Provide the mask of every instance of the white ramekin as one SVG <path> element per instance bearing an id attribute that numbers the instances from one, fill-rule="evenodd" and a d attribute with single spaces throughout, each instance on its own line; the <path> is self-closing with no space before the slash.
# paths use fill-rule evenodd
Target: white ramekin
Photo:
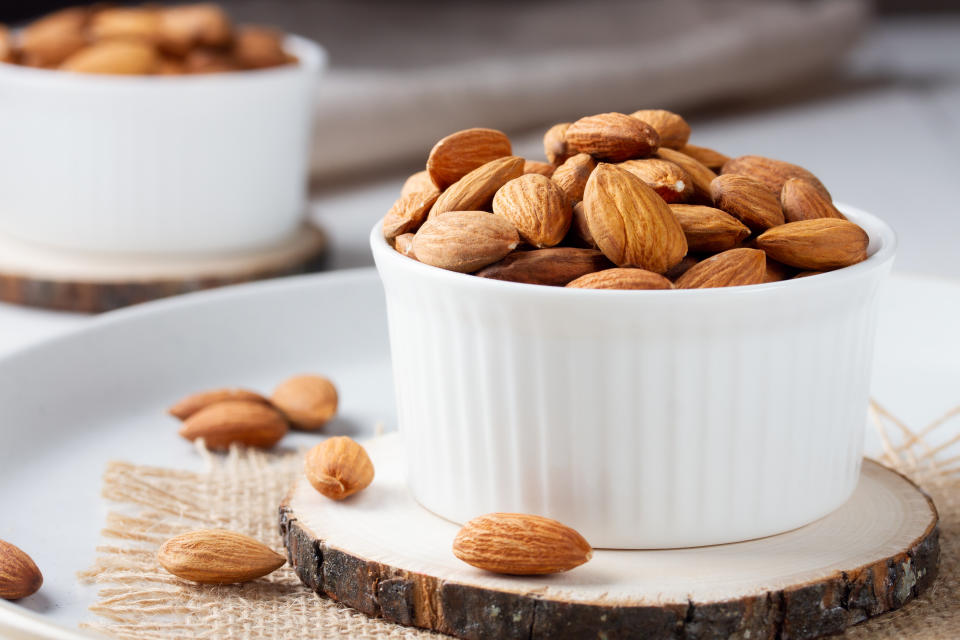
<path id="1" fill-rule="evenodd" d="M 314 82 L 325 65 L 324 49 L 304 38 L 289 36 L 285 46 L 299 58 L 299 64 L 262 70 L 185 76 L 108 76 L 35 69 L 0 63 L 0 232 L 47 245 L 95 251 L 166 252 L 231 250 L 266 245 L 294 232 L 307 213 L 305 206 Z"/>
<path id="2" fill-rule="evenodd" d="M 386 294 L 399 426 L 405 443 L 410 491 L 424 507 L 456 523 L 494 511 L 533 513 L 555 518 L 579 530 L 597 548 L 666 548 L 717 544 L 756 538 L 797 528 L 827 514 L 849 499 L 859 476 L 870 379 L 878 286 L 891 268 L 896 242 L 892 229 L 873 216 L 844 206 L 843 211 L 870 234 L 869 259 L 854 266 L 814 277 L 747 287 L 664 291 L 578 290 L 489 280 L 427 266 L 393 251 L 376 225 L 369 239 Z"/>

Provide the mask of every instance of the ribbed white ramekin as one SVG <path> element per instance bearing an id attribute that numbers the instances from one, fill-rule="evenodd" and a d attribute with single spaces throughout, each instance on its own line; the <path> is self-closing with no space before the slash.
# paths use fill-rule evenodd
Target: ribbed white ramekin
<path id="1" fill-rule="evenodd" d="M 300 59 L 298 64 L 261 70 L 185 76 L 105 76 L 28 68 L 0 62 L 0 232 L 42 244 L 94 251 L 169 252 L 227 250 L 267 245 L 294 232 L 304 218 L 314 83 L 326 63 L 323 49 L 307 39 L 289 36 L 285 46 Z"/>
<path id="2" fill-rule="evenodd" d="M 896 243 L 893 231 L 876 217 L 844 206 L 843 211 L 870 234 L 869 259 L 855 266 L 813 277 L 748 287 L 663 291 L 580 290 L 502 282 L 441 270 L 400 255 L 384 241 L 378 224 L 369 237 L 386 293 L 399 425 L 406 446 L 410 490 L 425 508 L 457 523 L 493 511 L 533 513 L 555 518 L 580 531 L 595 547 L 624 548 L 686 547 L 740 541 L 790 530 L 824 516 L 849 499 L 859 475 L 871 370 L 878 284 L 890 271 Z"/>

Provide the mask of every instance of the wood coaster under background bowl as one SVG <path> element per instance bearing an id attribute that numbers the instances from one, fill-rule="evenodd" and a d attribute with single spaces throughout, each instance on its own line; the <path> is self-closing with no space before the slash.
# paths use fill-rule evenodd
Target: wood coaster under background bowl
<path id="1" fill-rule="evenodd" d="M 23 305 L 82 312 L 101 312 L 164 297 L 227 285 L 306 272 L 317 268 L 326 246 L 325 233 L 306 222 L 297 232 L 280 241 L 266 247 L 201 255 L 185 254 L 181 256 L 161 255 L 92 253 L 48 248 L 0 234 L 0 300 Z"/>
<path id="2" fill-rule="evenodd" d="M 340 503 L 326 499 L 301 478 L 280 508 L 281 533 L 293 567 L 306 586 L 366 614 L 403 624 L 436 630 L 462 638 L 636 637 L 707 638 L 810 638 L 838 632 L 865 619 L 899 608 L 933 583 L 939 563 L 938 514 L 930 499 L 908 479 L 867 459 L 852 498 L 827 517 L 787 533 L 746 542 L 697 548 L 630 551 L 598 550 L 590 562 L 567 573 L 538 577 L 496 575 L 468 566 L 452 556 L 451 545 L 459 526 L 430 513 L 414 501 L 405 484 L 405 461 L 399 435 L 380 436 L 365 445 L 376 469 L 375 481 L 366 490 Z"/>

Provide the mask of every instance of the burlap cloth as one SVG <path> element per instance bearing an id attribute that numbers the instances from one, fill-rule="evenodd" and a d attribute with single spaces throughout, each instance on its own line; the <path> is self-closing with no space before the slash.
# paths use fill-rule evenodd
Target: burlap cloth
<path id="1" fill-rule="evenodd" d="M 302 585 L 288 566 L 267 577 L 247 584 L 217 587 L 188 585 L 167 573 L 156 563 L 155 552 L 164 540 L 183 531 L 211 527 L 226 528 L 247 534 L 283 551 L 277 528 L 277 506 L 301 470 L 301 453 L 272 454 L 254 450 L 233 449 L 227 456 L 215 456 L 200 450 L 207 460 L 207 472 L 196 473 L 117 462 L 109 464 L 104 478 L 103 495 L 116 504 L 109 514 L 95 565 L 80 578 L 101 585 L 99 601 L 90 609 L 101 618 L 81 625 L 107 636 L 138 639 L 203 638 L 272 639 L 301 638 L 438 638 L 442 635 L 375 620 L 316 595 Z M 938 446 L 927 445 L 927 436 L 960 412 L 960 408 L 925 429 L 912 431 L 874 404 L 873 415 L 886 451 L 881 461 L 916 479 L 933 498 L 941 515 L 941 563 L 939 576 L 933 587 L 900 610 L 867 621 L 847 631 L 849 638 L 943 639 L 960 637 L 960 456 L 945 459 L 942 452 L 960 437 L 940 438 Z"/>

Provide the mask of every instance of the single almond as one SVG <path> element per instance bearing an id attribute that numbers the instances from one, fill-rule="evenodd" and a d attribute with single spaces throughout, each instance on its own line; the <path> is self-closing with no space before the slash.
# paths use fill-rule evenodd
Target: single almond
<path id="1" fill-rule="evenodd" d="M 23 28 L 20 34 L 19 43 L 22 56 L 22 61 L 25 65 L 37 67 L 55 67 L 72 55 L 89 44 L 86 30 L 91 11 L 85 7 L 73 7 L 54 12 L 32 22 Z"/>
<path id="2" fill-rule="evenodd" d="M 140 41 L 120 40 L 106 40 L 78 50 L 65 60 L 58 68 L 69 71 L 83 73 L 130 75 L 142 75 L 154 73 L 159 67 L 160 58 L 155 48 L 151 45 Z"/>
<path id="3" fill-rule="evenodd" d="M 475 275 L 496 280 L 553 286 L 564 286 L 569 282 L 586 274 L 608 268 L 612 265 L 600 251 L 592 249 L 569 247 L 554 247 L 529 251 L 515 251 L 498 262 L 478 271 Z"/>
<path id="4" fill-rule="evenodd" d="M 560 123 L 553 126 L 545 133 L 544 140 L 544 150 L 546 158 L 551 164 L 556 165 L 562 164 L 570 155 L 567 150 L 565 138 L 565 134 L 571 123 Z"/>
<path id="5" fill-rule="evenodd" d="M 435 202 L 429 213 L 430 218 L 451 211 L 484 211 L 489 210 L 494 196 L 499 189 L 507 182 L 523 174 L 524 158 L 509 156 L 491 161 L 471 171 L 445 190 Z"/>
<path id="6" fill-rule="evenodd" d="M 413 250 L 413 240 L 416 234 L 410 233 L 406 233 L 398 236 L 394 239 L 394 248 L 400 253 L 412 259 L 416 259 L 416 256 Z"/>
<path id="7" fill-rule="evenodd" d="M 100 40 L 120 38 L 131 39 L 139 39 L 153 42 L 159 40 L 160 20 L 158 12 L 153 7 L 105 7 L 93 13 L 89 26 L 89 33 L 93 40 Z"/>
<path id="8" fill-rule="evenodd" d="M 434 184 L 442 190 L 456 182 L 475 169 L 493 160 L 511 155 L 512 149 L 508 136 L 498 130 L 482 128 L 472 128 L 456 132 L 443 138 L 435 144 L 428 157 L 426 169 Z"/>
<path id="9" fill-rule="evenodd" d="M 374 478 L 374 467 L 364 448 L 358 443 L 346 436 L 337 436 L 328 439 L 309 450 L 305 459 L 305 473 L 308 480 L 317 491 L 332 500 L 341 500 L 369 486 Z"/>
<path id="10" fill-rule="evenodd" d="M 692 267 L 700 262 L 701 258 L 689 254 L 665 273 L 664 276 L 676 284 L 677 279 L 685 273 Z"/>
<path id="11" fill-rule="evenodd" d="M 416 232 L 426 219 L 430 210 L 440 195 L 436 189 L 431 191 L 419 192 L 413 192 L 399 198 L 393 205 L 384 218 L 382 225 L 384 237 L 389 240 L 405 233 Z"/>
<path id="12" fill-rule="evenodd" d="M 218 5 L 211 3 L 192 4 L 164 7 L 159 10 L 160 20 L 159 45 L 167 53 L 178 56 L 184 56 L 193 48 L 199 46 L 222 48 L 230 44 L 233 34 L 232 24 L 225 11 Z"/>
<path id="13" fill-rule="evenodd" d="M 614 165 L 601 163 L 590 176 L 584 193 L 584 213 L 591 234 L 601 251 L 617 266 L 633 266 L 662 274 L 682 259 L 687 252 L 687 244 L 682 228 L 666 203 L 645 183 L 627 171 Z"/>
<path id="14" fill-rule="evenodd" d="M 551 179 L 538 174 L 527 174 L 509 181 L 498 190 L 493 201 L 493 212 L 511 222 L 523 240 L 535 247 L 540 248 L 554 246 L 563 240 L 571 224 L 572 209 L 566 195 L 559 185 Z"/>
<path id="15" fill-rule="evenodd" d="M 13 544 L 0 540 L 0 599 L 15 600 L 27 597 L 38 591 L 42 585 L 43 579 L 41 572 L 30 556 Z"/>
<path id="16" fill-rule="evenodd" d="M 797 177 L 807 179 L 813 182 L 826 198 L 830 198 L 829 192 L 813 173 L 802 167 L 791 163 L 755 155 L 747 155 L 728 160 L 722 167 L 721 174 L 739 174 L 746 175 L 762 183 L 779 196 L 786 180 Z"/>
<path id="17" fill-rule="evenodd" d="M 568 239 L 570 244 L 587 248 L 597 248 L 596 242 L 589 229 L 582 200 L 573 206 L 573 212 L 570 232 L 568 234 Z"/>
<path id="18" fill-rule="evenodd" d="M 227 449 L 233 443 L 256 447 L 267 448 L 273 447 L 287 432 L 289 427 L 283 416 L 274 409 L 262 403 L 243 400 L 226 400 L 208 406 L 198 411 L 185 420 L 179 432 L 182 437 L 192 441 L 203 437 L 207 447 L 216 450 Z"/>
<path id="19" fill-rule="evenodd" d="M 404 183 L 401 190 L 401 197 L 408 195 L 415 192 L 435 192 L 438 196 L 440 191 L 433 182 L 426 170 L 422 170 L 415 173 L 409 176 Z"/>
<path id="20" fill-rule="evenodd" d="M 275 389 L 270 399 L 274 407 L 284 415 L 293 427 L 304 430 L 315 430 L 320 428 L 336 414 L 338 406 L 338 395 L 336 387 L 328 378 L 318 375 L 298 375 L 285 380 Z"/>
<path id="21" fill-rule="evenodd" d="M 617 165 L 639 178 L 649 186 L 668 203 L 685 202 L 693 195 L 693 182 L 682 168 L 672 162 L 657 158 L 627 160 Z"/>
<path id="22" fill-rule="evenodd" d="M 833 218 L 818 218 L 787 223 L 773 228 L 765 232 L 757 238 L 757 246 L 774 259 L 790 266 L 805 270 L 821 271 L 850 266 L 866 259 L 869 240 L 867 233 L 857 225 L 846 220 Z"/>
<path id="23" fill-rule="evenodd" d="M 691 202 L 708 204 L 712 202 L 710 194 L 710 185 L 716 174 L 697 160 L 677 150 L 662 147 L 657 153 L 657 157 L 674 163 L 684 170 L 692 182 L 693 186 L 693 194 Z"/>
<path id="24" fill-rule="evenodd" d="M 270 27 L 249 25 L 238 28 L 234 35 L 231 52 L 241 68 L 246 69 L 260 69 L 280 66 L 291 62 L 291 58 L 286 52 L 283 45 L 285 35 L 282 31 Z"/>
<path id="25" fill-rule="evenodd" d="M 611 268 L 582 276 L 565 285 L 569 288 L 596 289 L 631 290 L 643 290 L 674 289 L 673 284 L 665 276 L 642 269 L 632 268 Z"/>
<path id="26" fill-rule="evenodd" d="M 457 534 L 453 543 L 453 553 L 459 559 L 475 567 L 497 573 L 515 575 L 541 575 L 567 571 L 585 563 L 592 557 L 592 550 L 589 544 L 579 533 L 555 520 L 539 516 L 513 513 L 492 513 L 469 520 Z"/>
<path id="27" fill-rule="evenodd" d="M 596 162 L 590 154 L 580 153 L 570 157 L 554 171 L 552 178 L 566 194 L 572 204 L 582 200 L 585 187 L 590 175 L 596 166 Z"/>
<path id="28" fill-rule="evenodd" d="M 740 286 L 763 283 L 766 272 L 764 252 L 756 249 L 738 248 L 722 252 L 708 258 L 694 265 L 676 280 L 676 287 L 686 289 Z"/>
<path id="29" fill-rule="evenodd" d="M 169 414 L 181 420 L 185 420 L 204 408 L 216 403 L 228 400 L 238 400 L 259 403 L 269 406 L 269 400 L 256 392 L 240 388 L 221 388 L 192 394 L 187 396 L 168 409 Z"/>
<path id="30" fill-rule="evenodd" d="M 536 161 L 527 159 L 524 163 L 523 173 L 524 175 L 528 174 L 535 173 L 548 177 L 552 176 L 556 168 L 554 165 L 546 162 Z"/>
<path id="31" fill-rule="evenodd" d="M 744 175 L 736 174 L 725 174 L 715 178 L 711 184 L 711 194 L 714 206 L 732 215 L 754 230 L 764 230 L 784 223 L 784 218 L 777 195 L 764 184 Z"/>
<path id="32" fill-rule="evenodd" d="M 4 25 L 0 24 L 0 62 L 10 63 L 14 61 L 16 51 L 10 30 Z"/>
<path id="33" fill-rule="evenodd" d="M 286 558 L 255 539 L 235 532 L 219 529 L 205 529 L 181 534 L 165 541 L 158 550 L 157 559 L 161 566 L 170 573 L 180 578 L 203 584 L 227 584 L 247 582 L 271 573 L 285 564 Z"/>
<path id="34" fill-rule="evenodd" d="M 688 123 L 678 114 L 662 109 L 650 109 L 633 112 L 631 116 L 644 122 L 656 130 L 660 139 L 660 146 L 675 149 L 680 149 L 686 145 L 691 133 L 691 129 Z"/>
<path id="35" fill-rule="evenodd" d="M 520 240 L 516 228 L 503 217 L 480 211 L 453 211 L 426 221 L 416 234 L 413 241 L 413 250 L 419 261 L 440 268 L 466 273 L 475 271 L 500 260 L 516 248 Z"/>
<path id="36" fill-rule="evenodd" d="M 764 283 L 776 282 L 791 279 L 796 272 L 794 269 L 767 256 L 766 261 L 766 265 Z"/>
<path id="37" fill-rule="evenodd" d="M 710 148 L 691 144 L 688 143 L 678 150 L 697 161 L 713 171 L 719 171 L 730 158 L 724 154 Z"/>
<path id="38" fill-rule="evenodd" d="M 587 153 L 598 159 L 619 162 L 633 158 L 648 156 L 656 151 L 660 143 L 658 134 L 655 129 L 642 121 L 622 113 L 605 113 L 582 118 L 570 125 L 565 134 L 567 153 Z"/>
<path id="39" fill-rule="evenodd" d="M 784 182 L 780 195 L 780 200 L 786 221 L 791 222 L 821 218 L 832 218 L 845 219 L 818 185 L 807 178 L 789 178 Z"/>
<path id="40" fill-rule="evenodd" d="M 724 251 L 735 247 L 750 234 L 750 229 L 728 213 L 716 208 L 698 205 L 673 204 L 669 207 L 683 229 L 687 242 L 689 251 L 698 251 L 712 253 Z"/>

